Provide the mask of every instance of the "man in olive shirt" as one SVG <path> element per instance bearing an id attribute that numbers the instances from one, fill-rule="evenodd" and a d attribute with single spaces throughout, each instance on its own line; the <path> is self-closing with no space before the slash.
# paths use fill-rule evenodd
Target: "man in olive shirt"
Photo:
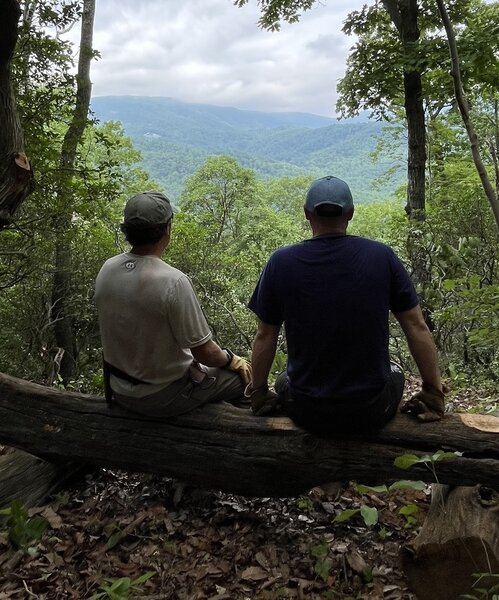
<path id="1" fill-rule="evenodd" d="M 95 292 L 108 388 L 107 394 L 118 404 L 137 413 L 161 417 L 169 417 L 184 413 L 209 402 L 222 401 L 237 403 L 243 400 L 243 389 L 250 379 L 250 366 L 246 361 L 216 344 L 189 279 L 184 273 L 164 262 L 161 258 L 170 241 L 173 211 L 168 199 L 160 192 L 145 192 L 132 197 L 125 206 L 122 230 L 132 249 L 106 261 L 97 276 Z"/>

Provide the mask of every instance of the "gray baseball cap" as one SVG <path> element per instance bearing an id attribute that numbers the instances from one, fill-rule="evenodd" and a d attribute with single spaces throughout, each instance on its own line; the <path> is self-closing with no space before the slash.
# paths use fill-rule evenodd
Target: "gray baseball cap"
<path id="1" fill-rule="evenodd" d="M 306 195 L 305 208 L 310 211 L 316 213 L 318 207 L 326 205 L 332 205 L 340 207 L 343 214 L 354 207 L 353 198 L 349 187 L 345 181 L 333 176 L 327 176 L 316 180 L 312 183 Z"/>
<path id="2" fill-rule="evenodd" d="M 130 198 L 127 202 L 124 209 L 124 225 L 136 227 L 148 227 L 167 223 L 173 215 L 175 211 L 168 198 L 160 192 L 154 191 L 147 191 L 136 195 Z"/>

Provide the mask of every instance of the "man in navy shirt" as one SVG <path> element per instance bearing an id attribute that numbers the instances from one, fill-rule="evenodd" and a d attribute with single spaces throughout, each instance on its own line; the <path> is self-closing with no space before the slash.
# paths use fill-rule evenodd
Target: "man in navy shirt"
<path id="1" fill-rule="evenodd" d="M 300 426 L 321 433 L 343 430 L 363 431 L 381 427 L 395 415 L 402 396 L 405 379 L 401 368 L 390 360 L 388 349 L 390 310 L 399 321 L 423 381 L 423 389 L 404 406 L 406 411 L 416 413 L 421 421 L 437 420 L 443 416 L 444 400 L 436 350 L 432 336 L 423 318 L 416 292 L 407 272 L 392 249 L 382 243 L 347 234 L 346 230 L 354 212 L 353 200 L 348 184 L 335 177 L 329 176 L 314 181 L 307 194 L 304 209 L 313 233 L 313 238 L 277 250 L 270 258 L 262 273 L 248 306 L 259 317 L 259 328 L 252 347 L 253 380 L 246 390 L 256 414 L 267 414 L 276 406 L 276 395 L 268 386 L 268 376 L 275 354 L 280 328 L 284 323 L 288 354 L 287 371 L 279 376 L 275 387 L 283 410 Z"/>

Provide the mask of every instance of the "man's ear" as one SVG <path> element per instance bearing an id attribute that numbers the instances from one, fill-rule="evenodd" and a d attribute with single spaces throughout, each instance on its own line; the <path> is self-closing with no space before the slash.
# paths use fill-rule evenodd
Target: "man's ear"
<path id="1" fill-rule="evenodd" d="M 306 220 L 309 221 L 311 220 L 311 217 L 313 213 L 310 211 L 305 207 L 304 208 L 304 212 Z"/>
<path id="2" fill-rule="evenodd" d="M 354 213 L 355 210 L 353 206 L 346 214 L 345 212 L 345 216 L 348 222 L 349 221 L 353 219 Z"/>

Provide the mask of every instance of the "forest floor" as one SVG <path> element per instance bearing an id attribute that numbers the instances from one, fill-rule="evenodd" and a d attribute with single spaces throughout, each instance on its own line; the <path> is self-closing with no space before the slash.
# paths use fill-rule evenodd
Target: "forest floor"
<path id="1" fill-rule="evenodd" d="M 42 600 L 106 598 L 117 600 L 128 598 L 174 600 L 264 600 L 278 599 L 329 600 L 343 599 L 390 600 L 413 599 L 401 569 L 400 549 L 415 537 L 429 507 L 429 489 L 404 489 L 388 492 L 375 492 L 351 482 L 337 491 L 316 488 L 300 498 L 274 499 L 254 499 L 183 487 L 171 479 L 100 469 L 86 475 L 85 480 L 55 496 L 50 503 L 17 518 L 18 532 L 25 537 L 24 549 L 16 551 L 9 539 L 9 527 L 0 525 L 0 600 L 37 599 Z M 465 410 L 475 405 L 479 396 L 477 391 L 463 391 L 449 398 L 452 410 Z M 39 538 L 29 542 L 30 536 L 42 516 L 48 526 Z M 411 381 L 405 390 L 408 395 L 418 387 Z M 491 397 L 490 406 L 499 401 Z"/>

